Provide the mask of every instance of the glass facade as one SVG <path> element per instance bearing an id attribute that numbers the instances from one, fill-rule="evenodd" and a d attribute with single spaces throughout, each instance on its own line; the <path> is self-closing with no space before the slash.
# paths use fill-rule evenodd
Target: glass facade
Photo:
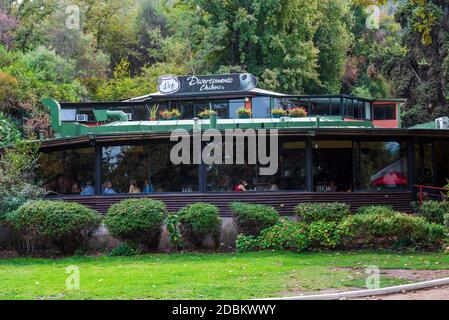
<path id="1" fill-rule="evenodd" d="M 445 141 L 436 142 L 436 160 L 435 158 L 436 166 L 436 174 L 437 178 L 436 180 L 437 186 L 443 187 L 448 184 L 449 176 L 449 142 Z"/>
<path id="2" fill-rule="evenodd" d="M 42 153 L 39 159 L 38 171 L 38 175 L 41 180 L 37 182 L 44 188 L 48 194 L 71 195 L 94 195 L 95 159 L 95 152 L 94 148 L 83 148 L 70 150 L 58 151 L 50 153 Z"/>
<path id="3" fill-rule="evenodd" d="M 396 104 L 375 104 L 373 109 L 374 111 L 374 120 L 396 120 L 397 116 L 396 115 Z"/>
<path id="4" fill-rule="evenodd" d="M 404 189 L 408 188 L 407 155 L 407 143 L 403 142 L 389 141 L 368 141 L 360 143 L 358 162 L 356 159 L 355 164 L 360 166 L 359 182 L 361 190 L 374 190 L 397 189 Z"/>
<path id="5" fill-rule="evenodd" d="M 349 192 L 353 190 L 353 152 L 352 141 L 316 141 L 313 145 L 313 176 L 314 186 L 313 190 L 316 192 Z"/>
<path id="6" fill-rule="evenodd" d="M 101 194 L 112 194 L 182 192 L 232 192 L 241 191 L 241 185 L 247 191 L 269 192 L 274 191 L 348 192 L 361 191 L 392 190 L 407 190 L 410 186 L 411 180 L 409 176 L 408 155 L 413 156 L 413 183 L 441 187 L 447 184 L 449 177 L 449 141 L 427 142 L 414 142 L 409 150 L 407 141 L 328 140 L 312 139 L 308 143 L 305 137 L 285 137 L 279 137 L 278 162 L 278 169 L 273 175 L 267 176 L 260 175 L 261 165 L 248 160 L 248 155 L 243 156 L 244 161 L 239 163 L 236 158 L 235 142 L 231 150 L 226 150 L 226 145 L 222 144 L 223 160 L 222 164 L 202 165 L 188 164 L 174 165 L 170 159 L 170 153 L 175 143 L 164 140 L 151 141 L 134 145 L 114 145 L 56 151 L 42 154 L 39 161 L 38 181 L 47 191 L 49 195 L 76 195 L 93 196 L 99 189 Z M 96 162 L 100 165 L 96 173 Z"/>
<path id="7" fill-rule="evenodd" d="M 434 163 L 433 150 L 434 146 L 433 143 L 416 143 L 414 149 L 415 165 L 415 183 L 421 185 L 434 185 L 435 181 L 434 168 Z"/>
<path id="8" fill-rule="evenodd" d="M 144 146 L 111 146 L 111 147 L 102 147 L 102 194 L 141 193 L 149 179 L 148 147 Z"/>

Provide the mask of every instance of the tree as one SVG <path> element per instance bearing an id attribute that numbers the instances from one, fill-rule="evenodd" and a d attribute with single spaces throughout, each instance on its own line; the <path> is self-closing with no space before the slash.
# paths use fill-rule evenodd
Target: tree
<path id="1" fill-rule="evenodd" d="M 39 144 L 35 142 L 29 142 L 21 139 L 19 134 L 13 123 L 0 114 L 0 130 L 1 142 L 0 147 L 4 148 L 0 158 L 0 224 L 6 214 L 15 210 L 26 201 L 40 198 L 44 195 L 44 191 L 40 188 L 34 185 L 34 171 L 37 165 L 38 157 Z"/>
<path id="2" fill-rule="evenodd" d="M 174 35 L 174 39 L 183 44 L 180 54 L 185 57 L 191 73 L 214 73 L 226 71 L 249 71 L 259 78 L 259 84 L 264 88 L 294 93 L 315 92 L 339 92 L 341 84 L 340 79 L 344 72 L 345 54 L 351 40 L 348 23 L 349 7 L 345 1 L 291 0 L 256 0 L 252 1 L 242 0 L 223 1 L 217 0 L 180 0 L 168 13 L 169 26 Z M 334 41 L 337 36 L 340 41 Z"/>

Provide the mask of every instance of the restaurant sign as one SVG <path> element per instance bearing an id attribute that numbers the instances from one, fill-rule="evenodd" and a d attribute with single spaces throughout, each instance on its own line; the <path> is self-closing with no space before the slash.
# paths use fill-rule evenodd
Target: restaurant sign
<path id="1" fill-rule="evenodd" d="M 248 91 L 256 88 L 257 82 L 256 78 L 252 75 L 247 73 L 241 74 L 212 75 L 208 76 L 184 76 L 180 77 L 172 76 L 164 76 L 159 79 L 158 91 L 163 94 L 181 94 L 210 93 L 229 92 Z"/>

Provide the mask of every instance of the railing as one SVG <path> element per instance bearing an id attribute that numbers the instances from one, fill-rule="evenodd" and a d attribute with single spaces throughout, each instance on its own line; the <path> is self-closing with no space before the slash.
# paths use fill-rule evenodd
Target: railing
<path id="1" fill-rule="evenodd" d="M 414 187 L 419 189 L 419 195 L 420 207 L 422 207 L 423 200 L 424 194 L 424 190 L 429 190 L 436 191 L 439 193 L 437 194 L 427 194 L 432 197 L 438 198 L 441 200 L 446 197 L 445 193 L 448 192 L 449 192 L 449 189 L 447 188 L 443 188 L 430 186 L 420 185 L 415 185 Z"/>

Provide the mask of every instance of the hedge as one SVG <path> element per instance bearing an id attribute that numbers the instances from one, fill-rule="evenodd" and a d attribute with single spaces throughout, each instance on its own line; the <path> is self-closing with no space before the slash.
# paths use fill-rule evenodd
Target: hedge
<path id="1" fill-rule="evenodd" d="M 99 226 L 101 220 L 98 214 L 94 211 L 80 204 L 70 202 L 56 201 L 41 201 L 28 202 L 15 211 L 6 215 L 6 223 L 11 226 L 15 237 L 15 247 L 20 254 L 30 254 L 40 247 L 54 246 L 61 252 L 65 254 L 72 254 L 78 249 L 82 248 L 88 238 Z"/>
<path id="2" fill-rule="evenodd" d="M 167 210 L 165 205 L 162 201 L 150 199 L 128 199 L 111 206 L 104 221 L 105 224 L 112 235 L 127 242 L 134 247 L 140 244 L 144 245 L 150 248 L 157 248 L 159 243 L 159 239 L 162 229 L 164 219 L 167 214 Z"/>
<path id="3" fill-rule="evenodd" d="M 340 221 L 346 217 L 350 215 L 350 209 L 349 205 L 342 203 L 335 202 L 333 203 L 304 203 L 300 204 L 295 207 L 294 212 L 298 217 L 301 220 L 308 223 L 321 220 L 331 222 L 336 222 Z"/>
<path id="4" fill-rule="evenodd" d="M 279 220 L 279 213 L 272 207 L 264 205 L 238 202 L 234 202 L 229 205 L 233 215 L 233 220 L 237 230 L 238 234 L 249 235 L 257 235 L 263 230 L 276 224 Z"/>
<path id="5" fill-rule="evenodd" d="M 219 210 L 216 206 L 206 203 L 200 203 L 191 204 L 179 210 L 177 214 L 181 225 L 181 232 L 185 244 L 194 246 L 195 247 L 201 247 L 204 241 L 207 237 L 211 236 L 217 246 L 221 228 L 221 219 L 219 214 Z"/>

